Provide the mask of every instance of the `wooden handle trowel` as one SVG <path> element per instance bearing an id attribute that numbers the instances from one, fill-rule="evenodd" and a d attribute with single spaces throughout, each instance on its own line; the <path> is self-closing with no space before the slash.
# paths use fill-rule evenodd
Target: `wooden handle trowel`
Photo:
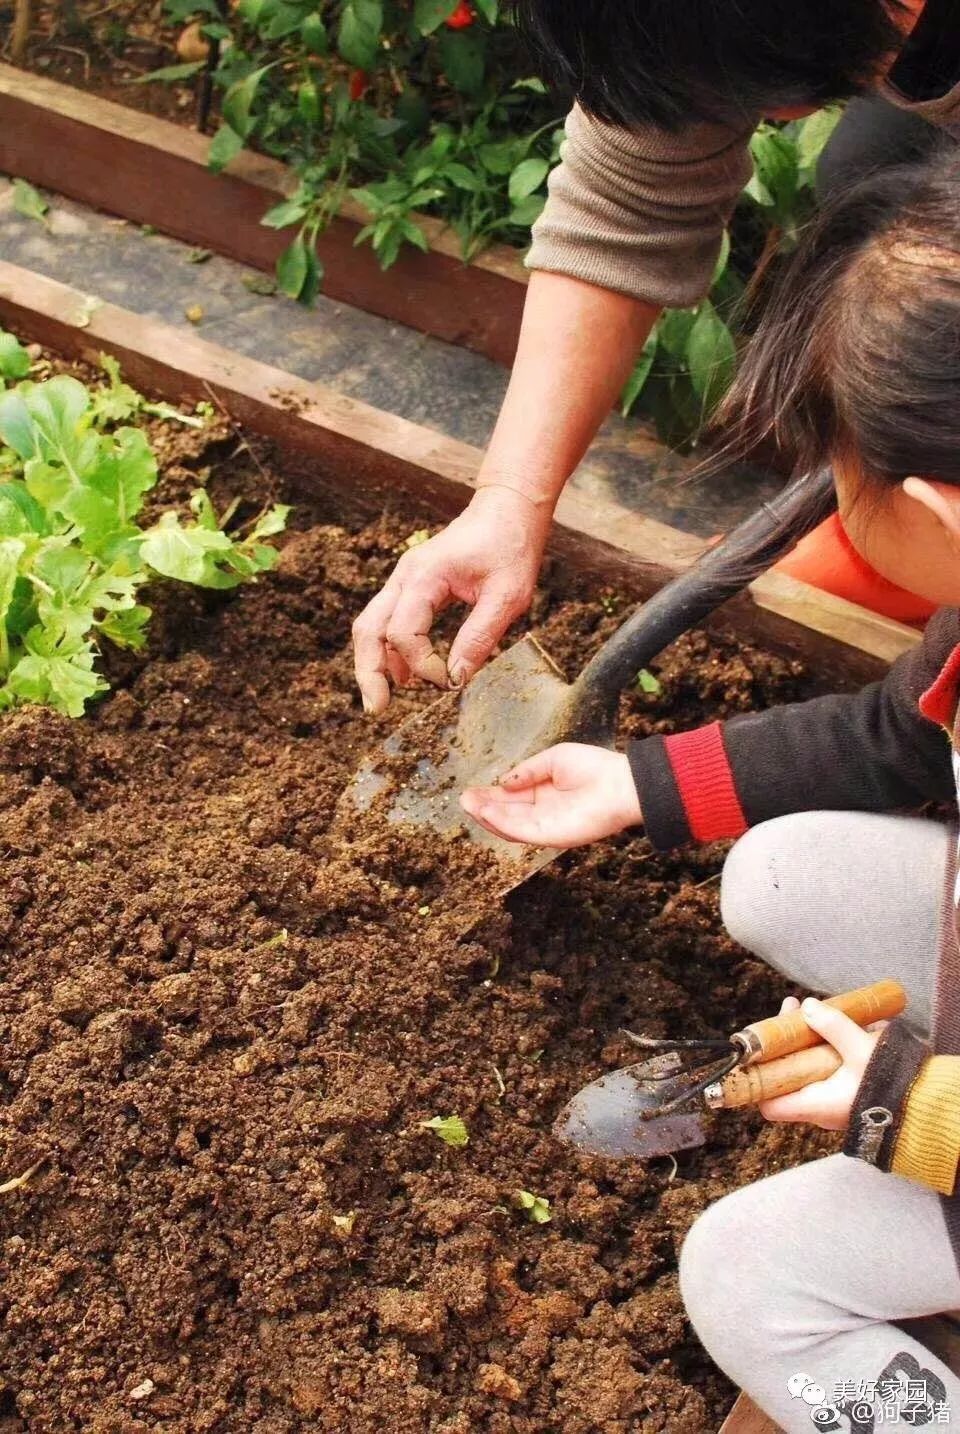
<path id="1" fill-rule="evenodd" d="M 738 1109 L 791 1093 L 835 1074 L 842 1058 L 813 1031 L 799 1011 L 756 1022 L 724 1040 L 664 1041 L 631 1038 L 656 1054 L 641 1063 L 609 1073 L 582 1089 L 560 1114 L 553 1129 L 558 1138 L 589 1154 L 616 1157 L 654 1158 L 703 1145 L 706 1137 L 702 1117 L 703 1110 Z M 906 992 L 896 981 L 884 981 L 832 998 L 827 1002 L 864 1027 L 901 1015 L 906 1006 Z"/>

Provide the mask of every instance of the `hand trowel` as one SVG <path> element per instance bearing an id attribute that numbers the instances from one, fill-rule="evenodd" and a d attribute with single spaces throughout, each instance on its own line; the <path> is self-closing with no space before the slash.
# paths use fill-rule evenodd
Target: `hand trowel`
<path id="1" fill-rule="evenodd" d="M 751 1024 L 727 1039 L 659 1040 L 630 1036 L 635 1043 L 653 1053 L 643 1062 L 611 1072 L 582 1089 L 562 1111 L 553 1128 L 558 1138 L 589 1154 L 613 1157 L 654 1158 L 703 1145 L 706 1137 L 702 1116 L 705 1110 L 738 1109 L 788 1094 L 829 1078 L 841 1066 L 841 1056 L 812 1029 L 798 1010 Z M 899 1016 L 906 1007 L 906 992 L 897 982 L 888 980 L 828 999 L 827 1003 L 864 1027 Z"/>

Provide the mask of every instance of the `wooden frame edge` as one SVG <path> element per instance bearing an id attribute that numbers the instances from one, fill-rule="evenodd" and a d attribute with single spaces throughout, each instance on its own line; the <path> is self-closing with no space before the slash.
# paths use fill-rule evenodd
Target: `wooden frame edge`
<path id="1" fill-rule="evenodd" d="M 78 201 L 269 272 L 291 235 L 264 228 L 260 221 L 267 209 L 296 186 L 290 170 L 277 161 L 244 151 L 221 176 L 210 172 L 206 164 L 209 139 L 185 128 L 20 69 L 0 63 L 0 170 Z M 318 252 L 326 270 L 324 294 L 467 348 L 509 366 L 516 350 L 527 277 L 518 253 L 504 246 L 493 246 L 468 264 L 461 259 L 456 238 L 442 222 L 426 215 L 415 218 L 430 247 L 426 254 L 407 247 L 396 264 L 384 274 L 370 247 L 355 248 L 355 240 L 368 215 L 351 199 L 321 238 Z"/>
<path id="2" fill-rule="evenodd" d="M 57 281 L 0 260 L 0 322 L 60 352 L 95 363 L 103 351 L 117 356 L 134 385 L 175 402 L 215 397 L 239 423 L 276 441 L 305 485 L 334 490 L 348 506 L 375 510 L 400 491 L 445 517 L 461 510 L 473 491 L 481 459 L 481 451 L 425 427 L 214 345 L 198 335 L 95 299 Z M 919 641 L 916 631 L 773 572 L 719 612 L 712 626 L 735 632 L 738 637 L 811 662 L 824 682 L 849 683 L 876 678 L 894 658 Z M 573 568 L 643 598 L 691 564 L 703 548 L 699 539 L 606 500 L 588 499 L 571 486 L 560 500 L 549 550 Z"/>

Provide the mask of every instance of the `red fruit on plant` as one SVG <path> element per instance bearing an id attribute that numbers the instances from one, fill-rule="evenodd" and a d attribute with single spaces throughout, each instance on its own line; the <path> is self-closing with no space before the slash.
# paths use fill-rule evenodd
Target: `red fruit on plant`
<path id="1" fill-rule="evenodd" d="M 447 27 L 455 30 L 466 29 L 474 23 L 475 15 L 467 0 L 459 0 L 457 7 L 447 19 L 445 23 Z"/>
<path id="2" fill-rule="evenodd" d="M 352 101 L 358 101 L 362 99 L 368 84 L 368 77 L 367 73 L 360 69 L 355 69 L 351 74 L 349 80 L 349 96 Z"/>

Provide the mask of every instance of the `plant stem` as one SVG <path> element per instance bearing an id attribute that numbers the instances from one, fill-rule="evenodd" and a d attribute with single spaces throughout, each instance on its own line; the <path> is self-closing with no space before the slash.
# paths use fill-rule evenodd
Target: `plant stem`
<path id="1" fill-rule="evenodd" d="M 221 40 L 212 38 L 209 43 L 209 49 L 200 81 L 197 105 L 197 113 L 196 128 L 201 133 L 206 133 L 208 128 L 213 95 L 213 85 L 215 72 L 219 66 L 221 55 Z M 218 0 L 218 8 L 225 23 L 229 17 L 229 7 L 228 0 Z"/>
<path id="2" fill-rule="evenodd" d="M 31 27 L 31 0 L 16 0 L 11 40 L 11 58 L 15 64 L 22 64 L 25 58 Z"/>

